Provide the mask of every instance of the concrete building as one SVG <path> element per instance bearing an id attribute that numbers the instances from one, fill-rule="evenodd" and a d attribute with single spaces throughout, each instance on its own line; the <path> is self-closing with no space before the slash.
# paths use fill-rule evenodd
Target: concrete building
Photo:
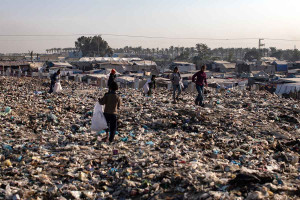
<path id="1" fill-rule="evenodd" d="M 0 71 L 5 72 L 7 72 L 7 70 L 12 73 L 14 72 L 12 71 L 17 71 L 21 70 L 21 72 L 30 72 L 34 71 L 34 69 L 30 67 L 30 63 L 25 61 L 0 61 Z"/>
<path id="2" fill-rule="evenodd" d="M 156 63 L 152 61 L 145 60 L 138 58 L 130 58 L 108 57 L 85 57 L 78 60 L 80 61 L 71 62 L 71 64 L 84 71 L 88 70 L 99 69 L 115 69 L 121 73 L 128 72 L 149 72 L 152 74 L 158 75 L 159 71 L 159 69 Z"/>
<path id="3" fill-rule="evenodd" d="M 288 70 L 288 63 L 285 61 L 274 61 L 272 64 L 276 67 L 276 71 L 279 72 L 287 72 Z"/>
<path id="4" fill-rule="evenodd" d="M 171 63 L 171 64 L 169 68 L 173 71 L 174 68 L 177 67 L 178 67 L 179 71 L 182 72 L 186 72 L 195 71 L 196 69 L 196 68 L 195 64 L 186 62 L 175 62 Z"/>
<path id="5" fill-rule="evenodd" d="M 245 73 L 252 73 L 258 71 L 262 71 L 270 75 L 275 74 L 276 70 L 276 69 L 275 65 L 265 64 L 267 63 L 261 62 L 260 64 L 252 62 L 244 62 L 242 63 L 238 63 L 236 66 L 236 72 L 240 74 Z"/>
<path id="6" fill-rule="evenodd" d="M 236 63 L 232 63 L 225 61 L 214 61 L 212 64 L 212 70 L 218 72 L 226 73 L 227 72 L 234 72 L 236 67 Z"/>

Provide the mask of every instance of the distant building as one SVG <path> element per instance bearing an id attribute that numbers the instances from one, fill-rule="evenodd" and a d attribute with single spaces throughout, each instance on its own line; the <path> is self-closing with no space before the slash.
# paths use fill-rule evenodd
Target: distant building
<path id="1" fill-rule="evenodd" d="M 287 72 L 288 70 L 288 63 L 285 61 L 274 61 L 272 64 L 276 67 L 276 71 L 279 72 Z"/>
<path id="2" fill-rule="evenodd" d="M 292 63 L 290 63 L 290 65 L 288 66 L 288 70 L 293 69 L 300 69 L 300 61 L 296 61 Z"/>
<path id="3" fill-rule="evenodd" d="M 70 51 L 72 52 L 68 52 L 68 58 L 82 58 L 83 56 L 83 55 L 82 51 Z"/>
<path id="4" fill-rule="evenodd" d="M 68 71 L 70 70 L 71 72 L 74 67 L 70 64 L 67 62 L 57 62 L 47 61 L 41 69 L 40 67 L 40 71 L 45 72 L 50 72 L 50 74 L 55 72 L 59 69 L 61 69 L 61 71 Z M 62 75 L 65 75 L 63 72 Z"/>
<path id="5" fill-rule="evenodd" d="M 240 74 L 245 73 L 251 73 L 259 71 L 260 72 L 265 72 L 265 73 L 270 75 L 275 74 L 276 70 L 274 65 L 267 64 L 263 62 L 258 63 L 252 62 L 245 62 L 243 63 L 238 63 L 236 66 L 236 72 Z"/>
<path id="6" fill-rule="evenodd" d="M 236 67 L 236 63 L 232 63 L 225 61 L 214 61 L 212 64 L 212 70 L 218 72 L 226 73 L 227 72 L 234 72 Z"/>
<path id="7" fill-rule="evenodd" d="M 79 60 L 80 61 L 70 62 L 76 67 L 85 71 L 89 70 L 98 69 L 115 69 L 119 72 L 151 72 L 151 74 L 156 74 L 156 76 L 159 72 L 158 66 L 155 62 L 138 58 L 131 58 L 109 57 L 84 57 Z"/>
<path id="8" fill-rule="evenodd" d="M 279 60 L 275 57 L 263 57 L 260 59 L 263 63 L 264 62 L 268 64 L 271 64 L 276 61 L 277 61 Z"/>
<path id="9" fill-rule="evenodd" d="M 180 72 L 184 72 L 195 71 L 196 69 L 196 68 L 195 64 L 186 62 L 175 62 L 171 63 L 171 64 L 169 68 L 172 70 L 174 70 L 175 67 L 179 67 L 178 68 Z"/>
<path id="10" fill-rule="evenodd" d="M 39 56 L 39 61 L 45 61 L 43 62 L 48 61 L 58 61 L 62 60 L 63 57 L 61 55 L 55 54 L 43 54 Z"/>
<path id="11" fill-rule="evenodd" d="M 16 71 L 21 70 L 23 72 L 27 72 L 25 71 L 29 72 L 33 71 L 33 68 L 31 68 L 30 63 L 25 61 L 0 61 L 0 71 L 5 71 L 10 70 L 12 73 L 12 71 Z"/>
<path id="12" fill-rule="evenodd" d="M 2 54 L 4 55 L 0 55 L 0 61 L 24 61 L 25 59 L 25 55 L 6 55 Z"/>

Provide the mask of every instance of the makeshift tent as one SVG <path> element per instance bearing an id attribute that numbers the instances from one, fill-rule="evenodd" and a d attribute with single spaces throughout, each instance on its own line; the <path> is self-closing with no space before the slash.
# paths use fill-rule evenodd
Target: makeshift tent
<path id="1" fill-rule="evenodd" d="M 297 93 L 300 89 L 300 83 L 287 83 L 289 84 L 285 84 L 277 85 L 277 87 L 275 92 L 278 96 L 278 94 L 289 94 L 291 92 L 297 91 Z"/>
<path id="2" fill-rule="evenodd" d="M 288 71 L 288 63 L 285 61 L 275 61 L 272 63 L 276 66 L 276 70 L 279 71 L 284 71 L 282 72 L 287 71 Z"/>
<path id="3" fill-rule="evenodd" d="M 254 77 L 259 78 L 269 78 L 269 75 L 263 71 L 260 72 L 254 75 Z"/>

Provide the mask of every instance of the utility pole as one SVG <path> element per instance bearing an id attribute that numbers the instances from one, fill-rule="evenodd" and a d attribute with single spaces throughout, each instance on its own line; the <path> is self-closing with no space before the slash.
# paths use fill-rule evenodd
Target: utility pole
<path id="1" fill-rule="evenodd" d="M 100 41 L 98 40 L 100 40 L 99 36 L 97 41 L 98 45 L 98 55 L 100 58 L 99 51 L 99 45 Z"/>
<path id="2" fill-rule="evenodd" d="M 260 48 L 266 45 L 261 43 L 263 42 L 262 41 L 265 39 L 259 39 L 259 49 L 262 49 Z"/>
<path id="3" fill-rule="evenodd" d="M 261 47 L 265 46 L 266 45 L 261 42 L 265 39 L 259 39 L 259 51 L 261 55 L 262 53 Z"/>

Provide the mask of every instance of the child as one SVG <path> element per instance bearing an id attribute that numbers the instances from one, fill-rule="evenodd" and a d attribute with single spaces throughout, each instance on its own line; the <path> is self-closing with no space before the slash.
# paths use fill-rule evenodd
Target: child
<path id="1" fill-rule="evenodd" d="M 106 138 L 106 142 L 113 142 L 117 127 L 117 117 L 118 109 L 120 108 L 121 104 L 121 99 L 116 93 L 117 89 L 118 91 L 118 86 L 116 82 L 112 82 L 109 86 L 109 92 L 105 94 L 103 98 L 99 98 L 99 102 L 101 105 L 105 105 L 104 114 L 105 117 L 109 128 L 107 129 L 106 132 L 107 133 Z M 108 129 L 109 129 L 110 133 L 110 137 L 108 134 Z"/>
<path id="2" fill-rule="evenodd" d="M 182 79 L 180 74 L 179 71 L 178 67 L 175 67 L 173 72 L 170 77 L 170 79 L 172 83 L 173 87 L 173 102 L 176 103 L 176 100 L 179 100 L 179 97 L 183 88 L 181 87 Z M 177 97 L 176 96 L 176 90 L 178 90 Z"/>
<path id="3" fill-rule="evenodd" d="M 149 86 L 148 96 L 151 96 L 152 94 L 152 89 L 156 89 L 156 81 L 155 80 L 156 76 L 154 75 L 152 75 L 151 80 L 148 84 Z"/>

